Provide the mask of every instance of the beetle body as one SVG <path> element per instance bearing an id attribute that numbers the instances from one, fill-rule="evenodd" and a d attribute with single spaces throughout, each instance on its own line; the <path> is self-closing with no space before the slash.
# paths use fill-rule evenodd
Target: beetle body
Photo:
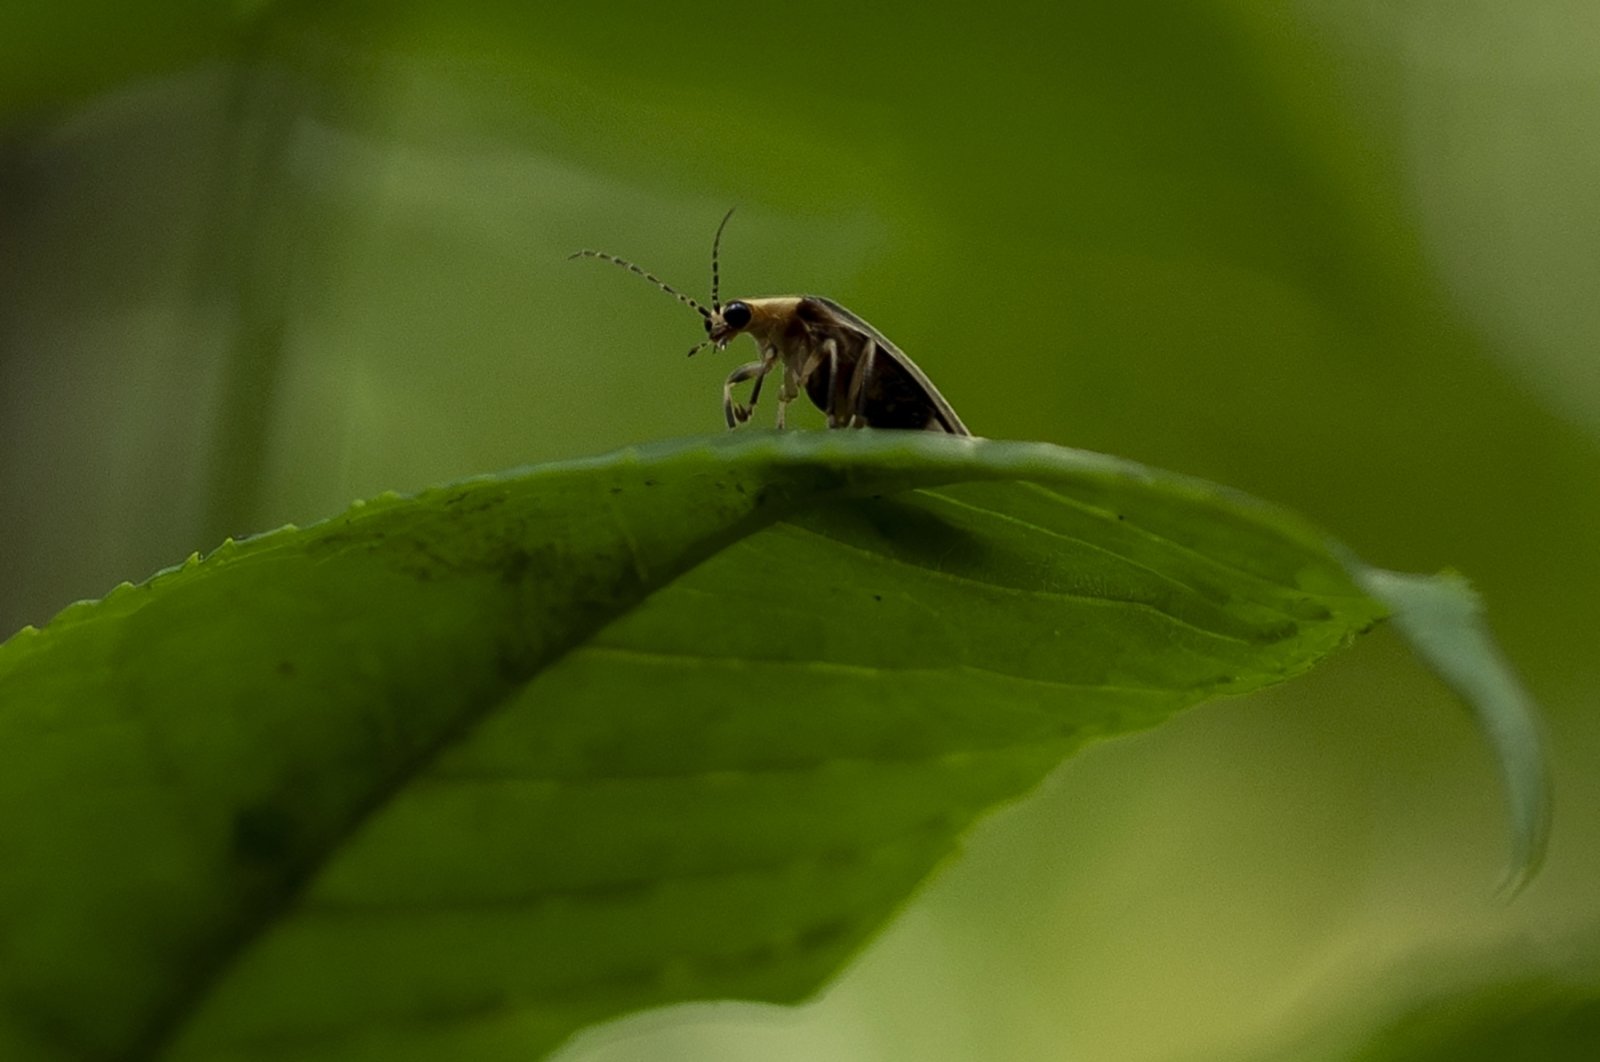
<path id="1" fill-rule="evenodd" d="M 864 427 L 935 431 L 964 436 L 971 434 L 934 385 L 900 349 L 866 321 L 833 300 L 810 295 L 734 299 L 723 305 L 718 296 L 718 249 L 731 210 L 717 230 L 712 257 L 712 306 L 710 310 L 629 261 L 598 251 L 580 251 L 571 257 L 599 257 L 641 275 L 702 315 L 707 339 L 689 351 L 690 356 L 709 346 L 721 350 L 740 335 L 748 334 L 758 347 L 759 359 L 734 369 L 723 385 L 724 416 L 730 429 L 749 421 L 768 374 L 780 370 L 777 427 L 784 428 L 788 404 L 803 394 L 825 414 L 829 428 Z M 748 405 L 735 401 L 734 388 L 753 380 Z"/>
<path id="2" fill-rule="evenodd" d="M 803 393 L 826 416 L 829 428 L 862 427 L 939 431 L 960 435 L 971 434 L 931 382 L 901 350 L 868 323 L 838 303 L 821 296 L 807 295 L 732 300 L 706 321 L 710 343 L 721 349 L 740 334 L 751 335 L 762 358 L 733 371 L 724 387 L 724 413 L 730 428 L 750 419 L 764 376 L 781 369 L 777 424 L 784 428 L 788 404 Z M 749 406 L 734 402 L 732 389 L 747 378 L 756 380 Z"/>

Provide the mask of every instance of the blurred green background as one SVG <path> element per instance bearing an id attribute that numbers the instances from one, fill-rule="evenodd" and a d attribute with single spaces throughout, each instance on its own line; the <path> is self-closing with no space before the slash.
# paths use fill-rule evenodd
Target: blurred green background
<path id="1" fill-rule="evenodd" d="M 64 9 L 23 0 L 0 13 L 0 622 L 6 632 L 235 535 L 333 514 L 354 498 L 663 437 L 720 431 L 719 383 L 752 349 L 682 358 L 701 333 L 695 316 L 616 269 L 565 255 L 592 246 L 632 258 L 700 297 L 716 220 L 737 204 L 723 247 L 724 296 L 820 292 L 855 308 L 915 357 L 977 433 L 1099 449 L 1229 483 L 1304 511 L 1376 563 L 1408 570 L 1458 566 L 1483 590 L 1497 631 L 1547 710 L 1559 800 L 1547 871 L 1509 908 L 1490 898 L 1507 842 L 1492 763 L 1463 711 L 1382 631 L 1310 677 L 1264 695 L 1210 705 L 1153 734 L 1093 749 L 1057 774 L 1038 798 L 999 816 L 817 1003 L 791 1013 L 722 1003 L 639 1017 L 581 1039 L 568 1062 L 674 1059 L 1165 1060 L 1335 1056 L 1407 1003 L 1506 976 L 1600 982 L 1599 722 L 1600 465 L 1600 8 L 1584 0 L 1324 0 L 941 6 L 335 2 L 91 2 Z"/>

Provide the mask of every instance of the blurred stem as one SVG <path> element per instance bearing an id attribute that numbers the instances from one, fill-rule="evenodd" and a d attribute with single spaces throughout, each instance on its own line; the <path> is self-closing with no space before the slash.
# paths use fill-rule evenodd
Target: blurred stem
<path id="1" fill-rule="evenodd" d="M 202 303 L 218 307 L 228 328 L 213 437 L 202 530 L 205 546 L 257 529 L 264 476 L 283 374 L 292 295 L 307 236 L 289 158 L 299 123 L 312 111 L 314 86 L 269 44 L 282 39 L 264 24 L 244 42 L 232 80 L 223 136 L 216 210 L 200 280 Z"/>

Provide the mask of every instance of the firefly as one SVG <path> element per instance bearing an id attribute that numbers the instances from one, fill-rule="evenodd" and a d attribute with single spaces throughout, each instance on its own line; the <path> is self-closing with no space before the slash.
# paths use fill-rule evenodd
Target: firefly
<path id="1" fill-rule="evenodd" d="M 688 352 L 690 357 L 709 346 L 719 350 L 744 333 L 757 344 L 759 359 L 735 368 L 723 385 L 723 410 L 730 430 L 751 419 L 767 375 L 782 368 L 775 426 L 784 429 L 787 406 L 802 394 L 825 414 L 829 428 L 865 427 L 932 431 L 970 437 L 971 433 L 930 380 L 903 351 L 865 320 L 833 300 L 810 294 L 735 299 L 723 304 L 719 296 L 719 254 L 721 236 L 733 210 L 728 211 L 717 228 L 711 258 L 711 308 L 707 307 L 630 261 L 600 251 L 580 250 L 569 258 L 591 257 L 608 261 L 641 276 L 701 315 L 707 337 Z M 735 387 L 753 380 L 748 405 L 735 400 Z"/>

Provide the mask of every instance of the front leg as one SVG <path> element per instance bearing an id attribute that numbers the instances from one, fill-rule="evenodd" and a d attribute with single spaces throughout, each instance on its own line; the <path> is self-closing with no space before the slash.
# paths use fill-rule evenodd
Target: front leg
<path id="1" fill-rule="evenodd" d="M 730 429 L 749 420 L 752 415 L 766 375 L 772 368 L 776 360 L 775 353 L 768 350 L 762 360 L 743 365 L 733 371 L 725 381 L 723 401 L 725 418 Z M 733 399 L 733 390 L 738 384 L 753 378 L 755 381 L 748 406 L 740 405 Z"/>

